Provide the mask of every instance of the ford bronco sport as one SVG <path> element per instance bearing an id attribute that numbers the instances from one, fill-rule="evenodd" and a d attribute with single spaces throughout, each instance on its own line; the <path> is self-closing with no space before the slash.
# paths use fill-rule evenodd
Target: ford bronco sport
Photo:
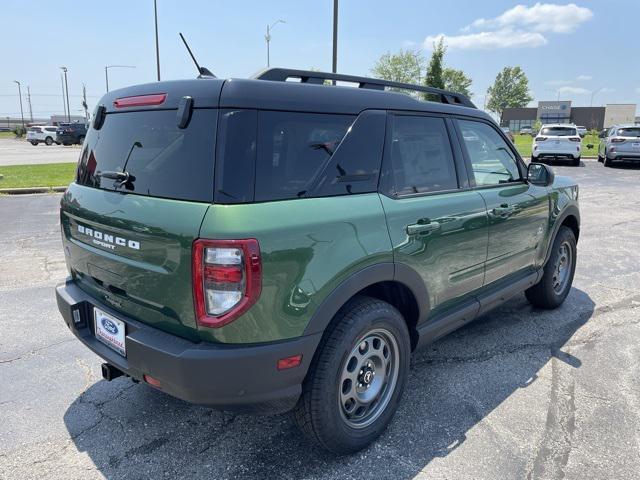
<path id="1" fill-rule="evenodd" d="M 189 402 L 238 411 L 283 412 L 291 410 L 302 431 L 323 448 L 340 453 L 361 450 L 381 434 L 394 416 L 407 380 L 410 353 L 462 326 L 522 291 L 536 308 L 556 308 L 565 300 L 573 281 L 579 232 L 578 186 L 540 163 L 526 166 L 498 125 L 462 95 L 446 91 L 367 78 L 298 70 L 270 69 L 252 79 L 203 78 L 141 85 L 106 93 L 96 109 L 79 158 L 76 178 L 62 197 L 60 215 L 64 250 L 70 276 L 57 289 L 57 303 L 66 323 L 78 340 L 104 359 L 103 375 L 107 381 L 123 374 Z M 429 94 L 431 102 L 397 92 L 401 89 Z"/>

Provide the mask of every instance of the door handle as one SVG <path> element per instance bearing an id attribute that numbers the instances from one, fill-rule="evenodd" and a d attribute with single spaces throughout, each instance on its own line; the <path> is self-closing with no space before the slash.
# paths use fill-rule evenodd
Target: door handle
<path id="1" fill-rule="evenodd" d="M 438 230 L 440 227 L 440 223 L 436 221 L 434 221 L 427 223 L 419 223 L 408 225 L 406 229 L 408 235 L 414 235 L 422 233 L 429 233 Z"/>
<path id="2" fill-rule="evenodd" d="M 493 208 L 492 212 L 494 216 L 503 217 L 509 216 L 515 212 L 515 207 L 504 204 L 499 207 Z"/>

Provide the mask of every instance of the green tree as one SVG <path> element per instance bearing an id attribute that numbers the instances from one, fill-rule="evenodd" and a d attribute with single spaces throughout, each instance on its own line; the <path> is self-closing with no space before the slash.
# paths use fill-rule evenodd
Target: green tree
<path id="1" fill-rule="evenodd" d="M 442 89 L 444 88 L 443 71 L 443 63 L 444 55 L 446 52 L 446 48 L 442 37 L 438 42 L 433 44 L 433 51 L 430 59 L 425 78 L 425 85 Z"/>
<path id="2" fill-rule="evenodd" d="M 525 74 L 519 66 L 513 67 L 505 67 L 496 77 L 494 84 L 487 91 L 488 96 L 487 107 L 489 110 L 495 113 L 501 118 L 505 108 L 510 108 L 525 107 L 533 98 L 530 94 L 528 80 Z"/>
<path id="3" fill-rule="evenodd" d="M 443 83 L 446 90 L 448 90 L 463 94 L 469 98 L 472 94 L 471 89 L 472 79 L 467 76 L 462 70 L 455 69 L 447 67 L 443 69 L 442 74 Z"/>
<path id="4" fill-rule="evenodd" d="M 374 77 L 386 80 L 411 84 L 420 83 L 422 71 L 424 67 L 424 59 L 422 55 L 419 51 L 411 50 L 401 50 L 395 54 L 388 52 L 379 58 L 371 71 Z"/>

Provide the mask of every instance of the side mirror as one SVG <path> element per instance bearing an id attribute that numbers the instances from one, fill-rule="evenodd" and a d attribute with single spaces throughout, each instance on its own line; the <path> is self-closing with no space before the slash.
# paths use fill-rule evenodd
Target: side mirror
<path id="1" fill-rule="evenodd" d="M 530 163 L 527 170 L 527 181 L 534 185 L 544 186 L 548 186 L 552 184 L 554 180 L 554 173 L 552 169 L 548 166 L 544 164 L 538 163 Z"/>

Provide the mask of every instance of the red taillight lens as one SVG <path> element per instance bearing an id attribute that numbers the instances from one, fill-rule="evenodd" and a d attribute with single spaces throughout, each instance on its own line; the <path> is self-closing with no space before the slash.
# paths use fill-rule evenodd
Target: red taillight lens
<path id="1" fill-rule="evenodd" d="M 613 143 L 622 143 L 626 140 L 623 138 L 612 138 L 611 141 Z"/>
<path id="2" fill-rule="evenodd" d="M 157 388 L 162 388 L 161 386 L 161 382 L 157 379 L 146 374 L 144 374 L 143 377 L 144 381 L 149 384 Z"/>
<path id="3" fill-rule="evenodd" d="M 146 106 L 159 105 L 165 102 L 166 96 L 165 92 L 158 94 L 153 94 L 137 96 L 125 97 L 119 98 L 114 101 L 113 104 L 115 108 L 121 108 L 139 106 Z"/>
<path id="4" fill-rule="evenodd" d="M 254 239 L 232 240 L 212 240 L 198 239 L 193 244 L 192 267 L 194 299 L 197 321 L 200 326 L 217 328 L 232 322 L 251 307 L 259 298 L 261 290 L 261 259 L 258 241 Z"/>
<path id="5" fill-rule="evenodd" d="M 283 370 L 292 368 L 296 367 L 300 365 L 302 360 L 302 354 L 292 356 L 288 357 L 278 360 L 277 365 L 277 370 Z"/>
<path id="6" fill-rule="evenodd" d="M 535 137 L 535 141 L 539 142 L 544 141 L 546 141 L 547 137 L 540 136 L 536 136 L 538 137 Z"/>
<path id="7" fill-rule="evenodd" d="M 581 140 L 581 138 L 579 137 L 570 137 L 569 140 L 573 142 L 580 142 Z"/>

